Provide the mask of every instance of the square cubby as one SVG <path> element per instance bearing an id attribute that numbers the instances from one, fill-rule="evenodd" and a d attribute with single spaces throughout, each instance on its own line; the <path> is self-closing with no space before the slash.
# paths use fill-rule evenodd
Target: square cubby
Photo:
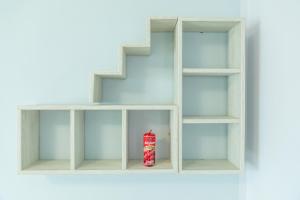
<path id="1" fill-rule="evenodd" d="M 65 110 L 22 110 L 20 113 L 20 118 L 21 128 L 20 133 L 21 153 L 20 151 L 21 159 L 21 170 L 29 171 L 50 170 L 70 170 L 70 112 Z"/>
<path id="2" fill-rule="evenodd" d="M 176 123 L 177 115 L 174 110 L 128 110 L 128 131 L 127 135 L 128 139 L 127 141 L 128 149 L 128 159 L 127 170 L 139 170 L 146 171 L 144 170 L 157 171 L 164 170 L 177 171 L 177 140 Z M 151 130 L 156 136 L 156 145 L 155 149 L 156 153 L 156 161 L 154 167 L 145 167 L 143 164 L 144 155 L 143 150 L 143 134 Z"/>
<path id="3" fill-rule="evenodd" d="M 241 111 L 241 96 L 240 77 L 237 73 L 237 75 L 225 76 L 187 76 L 183 77 L 183 117 L 224 117 L 239 118 Z"/>
<path id="4" fill-rule="evenodd" d="M 229 21 L 225 22 L 207 21 L 203 21 L 183 20 L 182 25 L 183 25 L 182 44 L 182 60 L 184 68 L 240 68 L 241 64 L 241 32 L 242 30 L 240 21 Z"/>
<path id="5" fill-rule="evenodd" d="M 218 170 L 233 171 L 238 171 L 240 168 L 242 158 L 241 157 L 241 143 L 240 124 L 189 124 L 183 126 L 182 139 L 182 171 L 196 170 L 211 171 Z"/>
<path id="6" fill-rule="evenodd" d="M 76 110 L 74 113 L 74 159 L 75 169 L 80 170 L 122 170 L 122 111 L 118 110 Z"/>

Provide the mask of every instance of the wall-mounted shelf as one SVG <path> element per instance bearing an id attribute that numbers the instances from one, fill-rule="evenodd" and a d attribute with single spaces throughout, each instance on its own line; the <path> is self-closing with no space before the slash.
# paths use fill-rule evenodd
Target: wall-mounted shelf
<path id="1" fill-rule="evenodd" d="M 91 105 L 36 105 L 19 107 L 19 171 L 23 174 L 101 174 L 124 173 L 179 173 L 214 174 L 238 174 L 244 169 L 245 100 L 245 80 L 244 23 L 242 19 L 222 19 L 163 17 L 151 17 L 147 23 L 146 36 L 145 42 L 124 44 L 120 47 L 118 64 L 115 70 L 93 72 L 91 82 Z M 155 167 L 143 167 L 143 161 L 142 135 L 150 128 L 157 134 L 157 160 Z"/>

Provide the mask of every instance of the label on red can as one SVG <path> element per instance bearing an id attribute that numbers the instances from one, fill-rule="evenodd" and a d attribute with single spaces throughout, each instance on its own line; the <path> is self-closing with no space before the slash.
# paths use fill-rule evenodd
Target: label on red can
<path id="1" fill-rule="evenodd" d="M 155 162 L 155 152 L 156 140 L 156 136 L 153 132 L 152 134 L 152 130 L 150 130 L 150 131 L 144 134 L 144 140 L 143 138 L 144 148 L 144 166 L 151 167 L 149 166 L 154 166 Z"/>

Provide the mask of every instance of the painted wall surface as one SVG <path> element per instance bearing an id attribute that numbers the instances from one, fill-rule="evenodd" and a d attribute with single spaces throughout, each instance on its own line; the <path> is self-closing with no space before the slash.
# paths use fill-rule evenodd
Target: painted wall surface
<path id="1" fill-rule="evenodd" d="M 242 10 L 242 14 L 246 16 L 248 25 L 247 30 L 247 132 L 247 140 L 246 151 L 247 165 L 246 176 L 245 199 L 250 200 L 279 200 L 283 199 L 292 200 L 300 200 L 299 182 L 300 174 L 300 159 L 299 155 L 300 139 L 299 131 L 300 129 L 299 116 L 300 108 L 299 104 L 300 100 L 300 83 L 299 79 L 300 67 L 299 53 L 300 39 L 299 41 L 300 29 L 299 22 L 300 16 L 299 12 L 300 2 L 296 0 L 279 1 L 265 0 L 246 0 L 241 2 Z"/>
<path id="2" fill-rule="evenodd" d="M 0 125 L 0 200 L 34 200 L 71 199 L 76 200 L 87 199 L 120 199 L 124 200 L 139 199 L 184 199 L 233 200 L 239 199 L 239 178 L 233 175 L 221 176 L 165 175 L 129 175 L 119 176 L 115 175 L 97 176 L 21 176 L 16 174 L 17 162 L 17 123 L 16 106 L 22 104 L 57 103 L 88 103 L 91 71 L 101 69 L 115 68 L 117 62 L 119 45 L 123 43 L 144 41 L 147 16 L 188 16 L 217 17 L 240 16 L 240 0 L 181 0 L 177 1 L 167 0 L 153 0 L 149 1 L 135 0 L 120 1 L 115 0 L 103 1 L 89 0 L 85 1 L 57 0 L 15 0 L 5 1 L 1 0 L 0 5 Z M 281 89 L 283 93 L 282 83 L 277 82 Z M 273 99 L 272 103 L 279 102 Z"/>

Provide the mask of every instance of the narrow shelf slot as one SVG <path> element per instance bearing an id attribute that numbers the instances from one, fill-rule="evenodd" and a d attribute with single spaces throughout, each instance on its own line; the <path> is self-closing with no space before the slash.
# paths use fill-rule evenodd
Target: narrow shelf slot
<path id="1" fill-rule="evenodd" d="M 211 124 L 224 124 L 235 123 L 239 123 L 239 118 L 228 116 L 184 116 L 183 119 L 183 124 L 206 124 L 204 123 Z"/>
<path id="2" fill-rule="evenodd" d="M 227 76 L 237 74 L 241 73 L 239 68 L 188 68 L 184 67 L 183 70 L 183 75 L 188 76 Z"/>

